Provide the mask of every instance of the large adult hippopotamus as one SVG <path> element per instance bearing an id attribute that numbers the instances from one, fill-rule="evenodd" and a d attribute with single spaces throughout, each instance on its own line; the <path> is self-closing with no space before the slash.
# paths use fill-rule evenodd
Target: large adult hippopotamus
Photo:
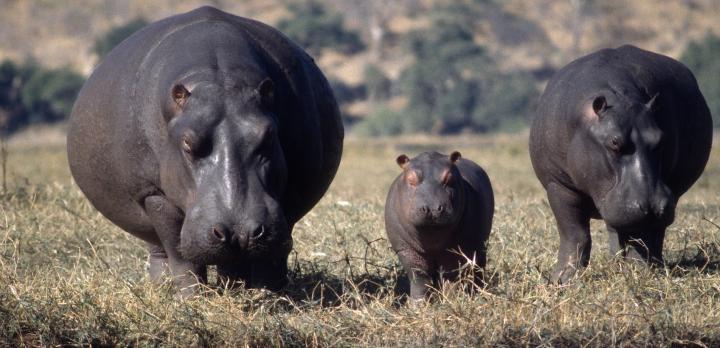
<path id="1" fill-rule="evenodd" d="M 327 189 L 335 174 L 341 157 L 344 132 L 338 107 L 326 78 L 303 50 L 275 29 L 256 21 L 231 15 L 211 7 L 201 8 L 156 22 L 129 37 L 107 55 L 82 88 L 70 118 L 67 147 L 70 168 L 77 184 L 95 207 L 111 221 L 148 244 L 151 279 L 159 281 L 167 266 L 182 294 L 192 293 L 193 284 L 206 281 L 206 265 L 217 264 L 219 276 L 244 279 L 250 285 L 275 289 L 283 286 L 287 270 L 287 257 L 292 247 L 291 232 L 294 224 L 315 205 Z"/>
<path id="2" fill-rule="evenodd" d="M 535 173 L 547 191 L 549 204 L 556 218 L 560 235 L 560 245 L 557 264 L 551 276 L 553 282 L 564 283 L 575 273 L 576 269 L 587 265 L 591 248 L 589 218 L 603 218 L 610 234 L 610 253 L 623 252 L 626 258 L 661 263 L 663 242 L 666 227 L 672 223 L 678 198 L 700 177 L 708 159 L 712 140 L 712 122 L 710 113 L 693 75 L 684 65 L 670 58 L 627 45 L 616 49 L 604 49 L 573 61 L 559 71 L 548 84 L 540 101 L 530 134 L 530 154 Z"/>

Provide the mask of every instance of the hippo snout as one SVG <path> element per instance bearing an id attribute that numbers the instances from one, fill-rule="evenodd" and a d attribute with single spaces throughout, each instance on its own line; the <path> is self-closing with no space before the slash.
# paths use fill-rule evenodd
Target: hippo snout
<path id="1" fill-rule="evenodd" d="M 452 219 L 452 210 L 445 204 L 426 204 L 415 207 L 413 215 L 413 220 L 416 226 L 433 225 L 443 225 L 450 222 Z"/>
<path id="2" fill-rule="evenodd" d="M 242 224 L 234 227 L 233 242 L 242 250 L 246 250 L 253 247 L 265 234 L 267 227 L 258 221 L 250 220 Z"/>
<path id="3" fill-rule="evenodd" d="M 219 243 L 223 243 L 230 247 L 234 246 L 244 250 L 251 248 L 266 234 L 267 227 L 263 224 L 254 220 L 250 220 L 242 224 L 233 226 L 233 228 L 229 229 L 220 224 L 215 224 L 209 229 L 210 237 Z"/>

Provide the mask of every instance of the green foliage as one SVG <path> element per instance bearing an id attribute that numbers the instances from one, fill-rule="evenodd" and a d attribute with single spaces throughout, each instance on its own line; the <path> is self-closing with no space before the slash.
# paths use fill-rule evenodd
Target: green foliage
<path id="1" fill-rule="evenodd" d="M 496 64 L 484 48 L 474 42 L 473 33 L 466 25 L 450 18 L 440 9 L 431 28 L 411 33 L 408 38 L 407 51 L 416 58 L 415 63 L 406 68 L 401 74 L 400 81 L 402 92 L 408 99 L 407 117 L 413 119 L 405 123 L 401 132 L 456 133 L 463 130 L 483 132 L 514 128 L 527 122 L 531 106 L 538 93 L 533 80 L 528 74 L 507 74 L 500 72 Z M 451 11 L 458 11 L 452 6 Z"/>
<path id="2" fill-rule="evenodd" d="M 93 47 L 93 52 L 97 54 L 101 58 L 103 57 L 124 40 L 135 32 L 148 24 L 146 20 L 142 18 L 137 18 L 123 25 L 115 27 L 110 30 L 105 34 L 96 40 Z"/>
<path id="3" fill-rule="evenodd" d="M 344 28 L 342 15 L 338 13 L 329 13 L 323 4 L 314 0 L 303 0 L 288 4 L 288 10 L 293 14 L 292 18 L 283 19 L 278 23 L 277 28 L 296 42 L 317 55 L 322 49 L 329 48 L 348 54 L 357 52 L 365 48 L 357 33 Z"/>
<path id="4" fill-rule="evenodd" d="M 720 38 L 709 33 L 703 40 L 691 42 L 683 53 L 680 59 L 683 63 L 687 65 L 694 74 L 698 82 L 700 89 L 704 96 L 713 117 L 715 127 L 720 127 L 720 60 L 717 59 L 720 57 Z"/>
<path id="5" fill-rule="evenodd" d="M 31 61 L 23 65 L 18 65 L 10 61 L 4 61 L 0 66 L 0 117 L 0 126 L 4 132 L 11 132 L 25 125 L 36 122 L 52 122 L 61 120 L 69 115 L 76 96 L 84 82 L 84 77 L 68 68 L 52 69 L 43 68 Z"/>
<path id="6" fill-rule="evenodd" d="M 365 84 L 367 91 L 369 101 L 377 101 L 386 100 L 390 97 L 392 81 L 388 78 L 380 68 L 371 64 L 365 66 L 364 77 Z"/>
<path id="7" fill-rule="evenodd" d="M 385 106 L 378 106 L 367 116 L 365 120 L 357 126 L 357 132 L 362 135 L 369 136 L 382 136 L 395 135 L 401 133 L 406 126 L 402 123 L 408 118 L 404 118 L 403 113 L 399 113 Z"/>
<path id="8" fill-rule="evenodd" d="M 38 69 L 30 78 L 22 89 L 22 102 L 29 114 L 29 122 L 50 122 L 62 120 L 70 114 L 76 96 L 83 84 L 85 79 L 79 74 L 68 68 L 62 68 L 60 69 Z"/>

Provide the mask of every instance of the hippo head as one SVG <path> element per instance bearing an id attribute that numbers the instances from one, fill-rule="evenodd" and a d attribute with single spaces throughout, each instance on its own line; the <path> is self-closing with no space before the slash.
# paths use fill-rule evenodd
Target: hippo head
<path id="1" fill-rule="evenodd" d="M 644 231 L 672 224 L 677 199 L 666 183 L 669 171 L 676 161 L 673 150 L 675 141 L 674 134 L 664 133 L 659 124 L 663 121 L 659 94 L 649 97 L 647 91 L 636 97 L 630 97 L 623 93 L 608 92 L 594 96 L 587 101 L 582 111 L 587 127 L 573 139 L 568 154 L 571 176 L 578 185 L 591 196 L 601 216 L 608 226 L 619 229 Z"/>
<path id="2" fill-rule="evenodd" d="M 169 150 L 173 162 L 170 166 L 169 181 L 178 176 L 184 177 L 183 182 L 174 185 L 183 187 L 180 205 L 184 207 L 185 216 L 181 232 L 179 249 L 184 258 L 197 263 L 212 264 L 231 262 L 248 257 L 253 258 L 286 254 L 291 250 L 290 229 L 281 205 L 287 182 L 287 168 L 279 137 L 278 121 L 274 109 L 274 83 L 269 79 L 244 77 L 241 82 L 217 84 L 211 79 L 181 82 L 172 86 L 163 111 L 168 122 Z"/>
<path id="3" fill-rule="evenodd" d="M 424 152 L 411 160 L 405 154 L 398 156 L 396 162 L 403 170 L 398 188 L 400 211 L 406 221 L 420 231 L 425 230 L 445 230 L 453 227 L 458 223 L 464 208 L 464 198 L 463 181 L 460 173 L 455 164 L 461 158 L 461 154 L 456 151 L 449 156 L 434 152 Z"/>

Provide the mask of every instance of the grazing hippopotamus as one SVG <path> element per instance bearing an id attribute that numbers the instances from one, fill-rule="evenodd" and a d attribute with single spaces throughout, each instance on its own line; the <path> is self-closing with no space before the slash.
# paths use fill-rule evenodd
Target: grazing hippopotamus
<path id="1" fill-rule="evenodd" d="M 392 183 L 386 200 L 385 211 L 386 232 L 393 249 L 397 254 L 410 279 L 410 294 L 413 299 L 422 299 L 431 285 L 439 280 L 440 272 L 444 272 L 443 277 L 451 279 L 457 276 L 457 269 L 471 259 L 481 268 L 486 265 L 486 243 L 491 230 L 494 208 L 494 197 L 490 181 L 484 170 L 473 161 L 462 159 L 460 152 L 454 152 L 449 156 L 435 152 L 424 152 L 411 160 L 405 154 L 398 156 L 396 162 L 404 170 Z"/>
<path id="2" fill-rule="evenodd" d="M 196 283 L 206 281 L 206 266 L 216 264 L 220 277 L 245 280 L 249 286 L 277 289 L 283 285 L 287 275 L 287 257 L 292 247 L 291 232 L 294 224 L 311 209 L 326 191 L 336 172 L 341 157 L 344 132 L 338 107 L 326 78 L 303 50 L 278 31 L 262 23 L 228 14 L 211 7 L 203 7 L 193 11 L 158 21 L 133 34 L 106 56 L 82 88 L 70 118 L 67 147 L 70 168 L 77 184 L 95 207 L 112 222 L 148 244 L 151 279 L 160 280 L 167 267 L 182 295 L 191 294 Z"/>
<path id="3" fill-rule="evenodd" d="M 709 156 L 713 132 L 710 112 L 691 71 L 673 59 L 628 45 L 615 49 L 604 49 L 578 59 L 565 66 L 550 80 L 541 99 L 531 129 L 529 146 L 532 163 L 537 176 L 547 192 L 549 204 L 556 218 L 560 235 L 560 245 L 557 264 L 551 276 L 553 283 L 564 283 L 581 267 L 587 266 L 591 248 L 589 218 L 603 219 L 610 234 L 610 252 L 614 255 L 621 251 L 626 258 L 662 264 L 662 247 L 666 227 L 673 222 L 677 200 L 701 175 Z"/>

